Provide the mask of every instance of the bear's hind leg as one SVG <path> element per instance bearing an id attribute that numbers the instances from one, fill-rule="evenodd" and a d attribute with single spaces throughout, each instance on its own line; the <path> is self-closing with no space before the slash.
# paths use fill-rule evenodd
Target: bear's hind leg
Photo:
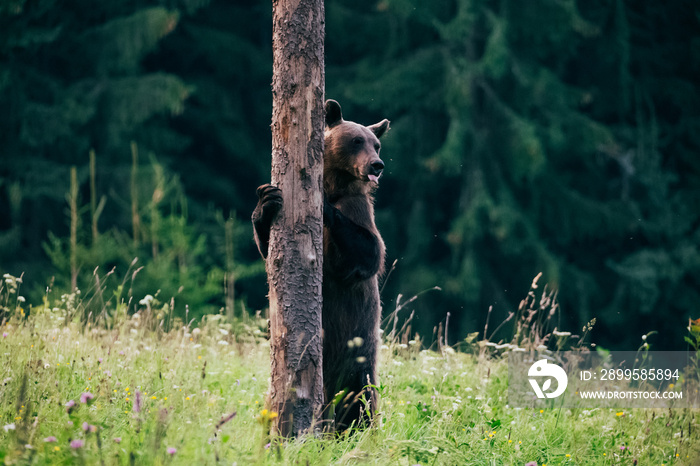
<path id="1" fill-rule="evenodd" d="M 335 408 L 335 428 L 337 432 L 341 433 L 351 427 L 356 428 L 365 428 L 370 426 L 377 408 L 378 394 L 373 382 L 370 382 L 370 375 L 364 372 L 356 383 L 347 388 L 343 397 Z M 359 379 L 363 379 L 365 383 L 360 383 Z"/>

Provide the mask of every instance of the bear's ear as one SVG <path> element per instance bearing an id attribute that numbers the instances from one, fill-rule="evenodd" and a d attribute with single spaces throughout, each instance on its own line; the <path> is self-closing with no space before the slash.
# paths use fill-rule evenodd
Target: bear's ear
<path id="1" fill-rule="evenodd" d="M 330 99 L 325 102 L 325 120 L 327 127 L 331 128 L 339 124 L 343 121 L 341 108 L 338 102 Z"/>
<path id="2" fill-rule="evenodd" d="M 381 138 L 390 128 L 390 124 L 389 120 L 385 119 L 380 122 L 375 124 L 367 127 L 375 134 L 376 138 Z"/>

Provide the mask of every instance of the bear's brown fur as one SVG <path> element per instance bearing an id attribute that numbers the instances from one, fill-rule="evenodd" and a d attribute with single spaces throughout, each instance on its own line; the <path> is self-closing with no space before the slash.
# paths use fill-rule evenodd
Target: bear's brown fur
<path id="1" fill-rule="evenodd" d="M 378 139 L 390 128 L 388 119 L 367 127 L 356 123 L 343 120 L 340 105 L 332 99 L 325 104 L 326 116 L 324 167 L 324 193 L 323 328 L 323 364 L 325 408 L 325 418 L 334 419 L 336 429 L 342 431 L 354 423 L 358 426 L 367 424 L 376 410 L 378 399 L 376 388 L 378 384 L 377 371 L 381 309 L 378 281 L 384 270 L 385 247 L 374 221 L 373 194 L 385 165 L 379 157 L 380 144 Z M 259 202 L 253 214 L 256 241 L 262 255 L 266 258 L 271 221 L 282 206 L 282 192 L 272 185 L 263 185 L 258 190 Z"/>

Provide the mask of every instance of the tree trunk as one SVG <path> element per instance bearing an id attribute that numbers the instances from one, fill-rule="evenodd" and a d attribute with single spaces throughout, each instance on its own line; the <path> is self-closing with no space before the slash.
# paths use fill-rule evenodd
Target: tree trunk
<path id="1" fill-rule="evenodd" d="M 323 201 L 324 85 L 324 0 L 273 0 L 273 44 L 272 183 L 282 190 L 283 207 L 272 226 L 268 257 L 266 262 L 269 286 L 271 348 L 271 411 L 278 413 L 272 424 L 272 433 L 288 437 L 300 435 L 309 430 L 320 415 L 323 399 L 322 355 L 321 338 L 323 235 L 322 215 Z"/>

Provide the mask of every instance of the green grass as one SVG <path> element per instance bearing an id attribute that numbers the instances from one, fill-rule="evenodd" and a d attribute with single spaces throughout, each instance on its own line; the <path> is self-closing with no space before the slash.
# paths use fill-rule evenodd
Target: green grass
<path id="1" fill-rule="evenodd" d="M 0 458 L 7 464 L 257 464 L 324 465 L 328 464 L 425 465 L 523 465 L 534 460 L 538 465 L 695 464 L 700 455 L 698 412 L 689 410 L 548 410 L 516 409 L 507 405 L 507 364 L 502 358 L 488 358 L 447 350 L 441 353 L 420 349 L 420 344 L 384 345 L 381 360 L 381 416 L 377 427 L 338 439 L 309 437 L 270 445 L 263 416 L 269 373 L 269 346 L 261 331 L 261 322 L 233 323 L 215 315 L 193 329 L 174 319 L 170 324 L 146 310 L 109 321 L 109 330 L 102 325 L 82 325 L 70 299 L 30 310 L 32 315 L 25 319 L 19 306 L 0 331 Z M 91 403 L 81 403 L 81 394 L 88 392 L 95 396 Z M 141 398 L 140 413 L 134 408 L 137 392 Z M 76 440 L 84 441 L 78 449 L 69 445 Z M 76 404 L 71 412 L 65 405 L 72 399 Z M 222 424 L 222 419 L 234 413 L 236 417 Z"/>

